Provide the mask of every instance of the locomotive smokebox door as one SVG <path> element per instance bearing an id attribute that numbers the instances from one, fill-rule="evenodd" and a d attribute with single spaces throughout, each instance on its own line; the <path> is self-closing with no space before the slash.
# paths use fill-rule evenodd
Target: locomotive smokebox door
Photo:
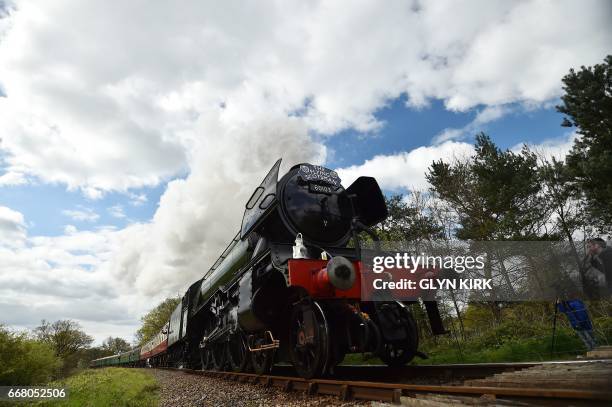
<path id="1" fill-rule="evenodd" d="M 281 219 L 289 233 L 294 238 L 298 233 L 302 234 L 306 243 L 322 246 L 343 247 L 350 237 L 351 208 L 337 173 L 332 170 L 319 166 L 308 164 L 300 164 L 291 168 L 289 172 L 279 181 L 276 195 L 279 202 Z"/>

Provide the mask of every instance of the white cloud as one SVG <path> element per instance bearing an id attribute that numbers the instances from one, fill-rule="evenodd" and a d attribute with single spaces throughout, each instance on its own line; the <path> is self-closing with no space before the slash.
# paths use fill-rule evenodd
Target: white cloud
<path id="1" fill-rule="evenodd" d="M 500 118 L 510 111 L 510 109 L 504 106 L 493 105 L 495 106 L 489 106 L 482 110 L 478 112 L 474 120 L 475 124 L 485 124 Z"/>
<path id="2" fill-rule="evenodd" d="M 92 209 L 79 205 L 78 204 L 76 209 L 71 209 L 63 210 L 62 214 L 76 221 L 87 222 L 95 222 L 99 219 L 99 215 Z"/>
<path id="3" fill-rule="evenodd" d="M 574 131 L 566 133 L 566 136 L 547 139 L 537 144 L 528 142 L 524 143 L 519 143 L 511 148 L 512 151 L 519 152 L 525 144 L 534 152 L 543 158 L 550 160 L 554 157 L 556 160 L 563 161 L 565 157 L 573 147 L 575 140 L 579 135 Z"/>
<path id="4" fill-rule="evenodd" d="M 473 146 L 467 143 L 448 141 L 435 146 L 422 146 L 407 152 L 403 152 L 391 155 L 379 155 L 367 160 L 362 164 L 339 169 L 337 171 L 342 180 L 343 184 L 347 186 L 360 176 L 372 176 L 376 178 L 381 188 L 388 190 L 409 189 L 426 190 L 428 186 L 425 176 L 428 167 L 435 161 L 442 159 L 446 161 L 471 155 L 473 151 Z"/>
<path id="5" fill-rule="evenodd" d="M 138 324 L 138 319 L 152 304 L 146 299 L 132 293 L 128 287 L 117 284 L 100 267 L 102 263 L 109 261 L 118 248 L 116 244 L 119 231 L 103 230 L 97 232 L 79 231 L 73 226 L 66 226 L 66 235 L 54 237 L 28 236 L 23 215 L 17 211 L 0 206 L 0 322 L 16 327 L 33 328 L 43 319 L 53 320 L 69 318 L 79 320 L 98 341 L 112 333 L 133 334 Z M 101 325 L 108 327 L 105 334 L 95 328 Z"/>
<path id="6" fill-rule="evenodd" d="M 0 178 L 0 187 L 7 186 L 12 186 L 23 185 L 28 183 L 27 177 L 22 173 L 14 171 L 4 173 Z"/>
<path id="7" fill-rule="evenodd" d="M 381 187 L 386 190 L 398 190 L 402 189 L 426 191 L 429 187 L 425 175 L 432 162 L 441 159 L 446 162 L 471 156 L 474 152 L 473 145 L 464 142 L 446 141 L 436 145 L 419 147 L 409 151 L 390 155 L 379 155 L 367 160 L 363 164 L 337 169 L 343 183 L 347 186 L 360 176 L 374 176 Z M 534 152 L 547 159 L 554 157 L 561 161 L 570 150 L 577 135 L 574 131 L 564 136 L 548 139 L 538 143 L 526 142 L 515 145 L 510 150 L 519 153 L 525 144 Z"/>
<path id="8" fill-rule="evenodd" d="M 488 106 L 478 111 L 474 119 L 462 128 L 447 128 L 435 136 L 432 141 L 436 144 L 451 140 L 456 140 L 461 139 L 479 132 L 483 130 L 483 126 L 488 123 L 499 119 L 512 110 L 509 106 L 492 105 L 494 106 Z"/>
<path id="9" fill-rule="evenodd" d="M 0 245 L 6 245 L 10 247 L 18 246 L 22 246 L 25 240 L 27 230 L 23 215 L 19 212 L 4 206 L 0 206 Z"/>
<path id="10" fill-rule="evenodd" d="M 124 210 L 122 206 L 118 204 L 111 207 L 107 209 L 110 215 L 116 218 L 125 218 L 126 216 Z"/>
<path id="11" fill-rule="evenodd" d="M 148 201 L 147 195 L 144 193 L 137 194 L 135 193 L 129 193 L 128 196 L 130 200 L 130 205 L 137 207 L 142 205 Z"/>
<path id="12" fill-rule="evenodd" d="M 108 190 L 126 191 L 131 188 L 153 185 L 192 168 L 192 153 L 204 139 L 216 136 L 211 129 L 198 126 L 201 115 L 214 115 L 227 126 L 242 125 L 269 113 L 284 116 L 300 112 L 308 129 L 330 134 L 349 127 L 369 132 L 382 126 L 372 114 L 389 100 L 405 93 L 411 105 L 422 105 L 432 98 L 442 98 L 450 109 L 465 110 L 478 105 L 498 106 L 514 102 L 541 104 L 561 94 L 560 78 L 572 67 L 600 62 L 610 48 L 610 4 L 605 1 L 567 2 L 539 1 L 508 2 L 500 1 L 465 2 L 447 1 L 415 3 L 394 0 L 383 7 L 376 1 L 320 2 L 243 2 L 216 7 L 216 2 L 183 2 L 180 7 L 132 2 L 89 4 L 77 1 L 39 1 L 19 3 L 0 46 L 0 78 L 8 96 L 0 99 L 0 133 L 5 138 L 1 147 L 8 155 L 8 170 L 81 189 L 90 198 L 99 198 Z"/>

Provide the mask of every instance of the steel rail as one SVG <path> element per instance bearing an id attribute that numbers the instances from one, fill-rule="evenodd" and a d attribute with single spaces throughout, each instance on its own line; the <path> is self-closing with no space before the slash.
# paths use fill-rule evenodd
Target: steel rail
<path id="1" fill-rule="evenodd" d="M 456 382 L 474 379 L 482 379 L 495 374 L 517 371 L 537 366 L 550 365 L 556 365 L 571 366 L 577 363 L 581 364 L 598 362 L 602 360 L 592 360 L 587 361 L 530 362 L 480 363 L 466 364 L 414 365 L 407 365 L 399 367 L 390 367 L 383 365 L 339 365 L 335 367 L 332 376 L 346 380 L 367 381 L 374 377 L 380 382 L 388 382 L 414 384 L 457 384 Z M 297 376 L 293 366 L 286 364 L 276 364 L 270 375 L 281 376 Z"/>
<path id="2" fill-rule="evenodd" d="M 483 396 L 491 398 L 523 399 L 555 401 L 579 401 L 591 403 L 596 402 L 612 402 L 612 392 L 539 388 L 491 387 L 438 385 L 428 385 L 363 381 L 319 379 L 306 379 L 290 376 L 264 375 L 223 371 L 200 370 L 169 368 L 160 368 L 210 377 L 216 377 L 239 382 L 257 384 L 282 388 L 285 391 L 303 391 L 309 395 L 329 395 L 336 396 L 343 400 L 356 399 L 399 403 L 402 396 L 414 397 L 418 394 L 430 394 L 464 396 Z"/>

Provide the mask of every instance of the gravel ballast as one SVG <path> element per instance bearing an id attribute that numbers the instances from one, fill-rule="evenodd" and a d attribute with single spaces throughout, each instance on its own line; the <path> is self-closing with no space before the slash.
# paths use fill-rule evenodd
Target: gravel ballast
<path id="1" fill-rule="evenodd" d="M 347 401 L 342 401 L 335 397 L 327 396 L 308 396 L 299 391 L 286 392 L 279 388 L 247 383 L 242 383 L 198 375 L 189 374 L 181 372 L 155 369 L 142 369 L 157 378 L 159 386 L 159 391 L 160 406 L 358 406 L 371 405 L 371 402 Z"/>

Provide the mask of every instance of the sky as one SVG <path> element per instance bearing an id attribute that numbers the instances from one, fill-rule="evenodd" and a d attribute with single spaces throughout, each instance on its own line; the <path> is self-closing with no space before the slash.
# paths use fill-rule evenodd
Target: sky
<path id="1" fill-rule="evenodd" d="M 69 0 L 11 1 L 0 1 L 0 322 L 17 329 L 32 329 L 42 320 L 75 319 L 99 342 L 108 335 L 132 339 L 141 316 L 166 296 L 180 294 L 205 272 L 239 228 L 245 201 L 277 158 L 283 158 L 283 169 L 303 161 L 336 168 L 346 186 L 359 175 L 374 175 L 387 193 L 427 188 L 424 173 L 432 161 L 471 153 L 475 133 L 486 132 L 500 147 L 516 150 L 524 143 L 551 154 L 563 155 L 573 145 L 574 130 L 561 127 L 562 116 L 554 110 L 562 93 L 562 77 L 572 68 L 601 63 L 612 45 L 612 6 L 606 1 L 346 1 L 183 1 L 178 5 L 132 0 L 108 3 Z"/>

